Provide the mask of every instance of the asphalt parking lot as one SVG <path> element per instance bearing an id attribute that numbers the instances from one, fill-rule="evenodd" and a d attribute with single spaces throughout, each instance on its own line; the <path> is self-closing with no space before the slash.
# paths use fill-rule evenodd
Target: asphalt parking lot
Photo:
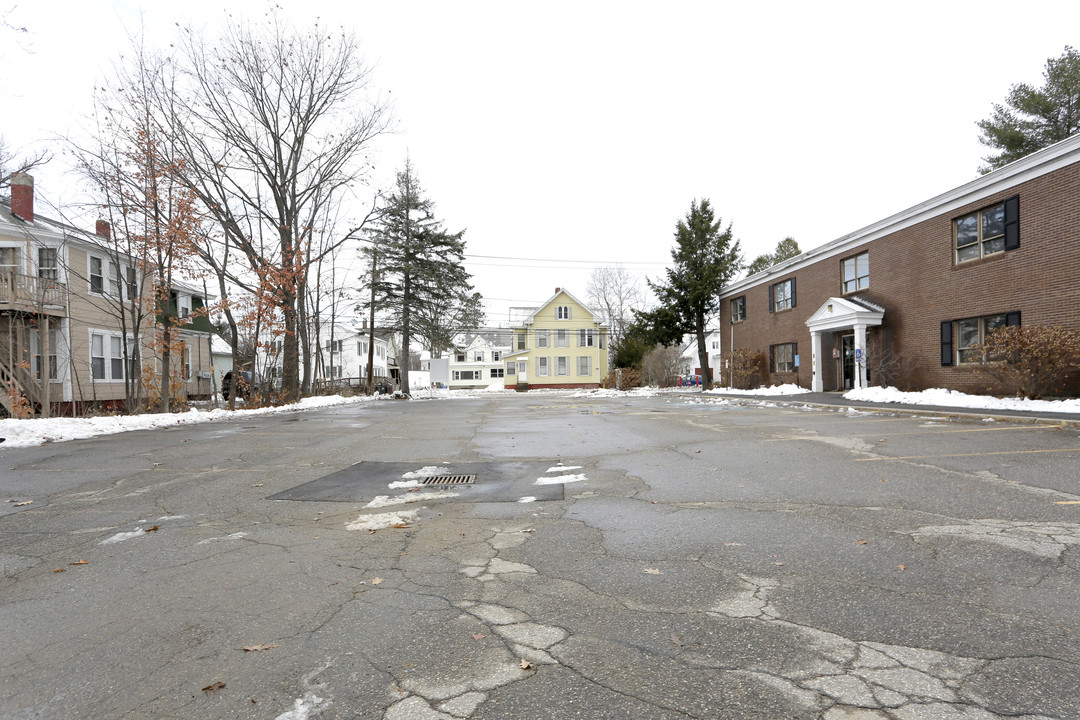
<path id="1" fill-rule="evenodd" d="M 365 718 L 392 720 L 451 718 L 812 718 L 826 720 L 1080 718 L 1078 574 L 1080 431 L 1072 425 L 814 408 L 800 404 L 676 396 L 578 397 L 554 392 L 428 401 L 388 401 L 0 451 L 0 718 Z M 472 478 L 455 483 L 428 482 L 439 475 Z"/>

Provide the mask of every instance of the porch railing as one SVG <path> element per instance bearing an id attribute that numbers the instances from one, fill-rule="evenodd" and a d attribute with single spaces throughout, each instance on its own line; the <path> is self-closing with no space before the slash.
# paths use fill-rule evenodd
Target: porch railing
<path id="1" fill-rule="evenodd" d="M 39 277 L 8 271 L 0 271 L 0 306 L 17 306 L 21 309 L 32 311 L 38 307 L 59 308 L 66 307 L 67 295 L 67 288 L 65 284 L 53 279 Z"/>

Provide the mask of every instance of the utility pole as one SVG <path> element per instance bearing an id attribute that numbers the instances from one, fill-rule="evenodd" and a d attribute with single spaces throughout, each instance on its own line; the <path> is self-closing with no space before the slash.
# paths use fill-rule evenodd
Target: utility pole
<path id="1" fill-rule="evenodd" d="M 373 392 L 373 374 L 375 339 L 375 312 L 376 290 L 375 286 L 377 274 L 377 240 L 373 241 L 372 258 L 371 289 L 369 312 L 369 344 L 366 371 L 367 375 L 366 394 L 370 396 Z"/>

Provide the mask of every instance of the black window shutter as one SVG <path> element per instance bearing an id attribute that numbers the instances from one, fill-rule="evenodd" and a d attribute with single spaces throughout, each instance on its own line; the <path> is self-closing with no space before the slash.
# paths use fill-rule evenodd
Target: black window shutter
<path id="1" fill-rule="evenodd" d="M 941 321 L 941 366 L 953 366 L 953 325 L 951 321 Z"/>
<path id="2" fill-rule="evenodd" d="M 1021 326 L 1021 315 L 1020 311 L 1012 311 L 1006 313 L 1005 318 L 1005 326 Z"/>
<path id="3" fill-rule="evenodd" d="M 775 309 L 775 285 L 770 285 L 768 289 L 769 299 L 769 313 L 774 313 Z"/>
<path id="4" fill-rule="evenodd" d="M 1004 204 L 1005 216 L 1005 250 L 1012 250 L 1018 248 L 1020 243 L 1019 232 L 1019 196 L 1015 196 L 1006 200 Z"/>
<path id="5" fill-rule="evenodd" d="M 769 361 L 769 373 L 775 373 L 775 346 L 770 346 Z"/>
<path id="6" fill-rule="evenodd" d="M 790 294 L 791 304 L 790 302 L 792 308 L 796 307 L 796 280 L 794 277 L 790 279 Z"/>

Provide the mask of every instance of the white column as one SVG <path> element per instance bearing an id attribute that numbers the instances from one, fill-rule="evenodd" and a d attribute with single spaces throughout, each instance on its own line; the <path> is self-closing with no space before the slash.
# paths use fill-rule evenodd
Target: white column
<path id="1" fill-rule="evenodd" d="M 811 331 L 812 345 L 812 385 L 811 390 L 814 392 L 823 392 L 822 360 L 822 346 L 821 335 L 819 331 Z"/>
<path id="2" fill-rule="evenodd" d="M 855 338 L 855 348 L 857 357 L 861 357 L 861 361 L 856 363 L 857 369 L 855 380 L 855 389 L 861 389 L 867 387 L 866 368 L 866 324 L 854 324 Z"/>

